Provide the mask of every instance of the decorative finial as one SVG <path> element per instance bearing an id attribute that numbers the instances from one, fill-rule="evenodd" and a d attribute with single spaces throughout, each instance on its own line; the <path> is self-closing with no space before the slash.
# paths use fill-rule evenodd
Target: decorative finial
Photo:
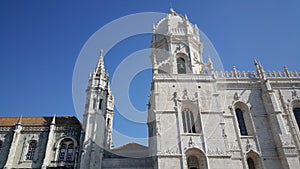
<path id="1" fill-rule="evenodd" d="M 100 49 L 100 58 L 104 59 L 103 58 L 103 49 Z"/>
<path id="2" fill-rule="evenodd" d="M 259 64 L 258 63 L 255 57 L 254 60 L 254 64 L 255 66 Z"/>
<path id="3" fill-rule="evenodd" d="M 284 71 L 287 77 L 290 77 L 290 74 L 286 65 L 284 67 Z"/>
<path id="4" fill-rule="evenodd" d="M 210 56 L 208 56 L 208 60 L 207 63 L 208 67 L 212 74 L 213 69 L 214 71 L 213 63 Z"/>
<path id="5" fill-rule="evenodd" d="M 51 125 L 54 125 L 56 122 L 56 115 L 55 113 L 52 119 Z"/>
<path id="6" fill-rule="evenodd" d="M 21 115 L 18 120 L 18 121 L 17 125 L 21 125 L 22 123 L 22 115 Z"/>
<path id="7" fill-rule="evenodd" d="M 176 13 L 171 6 L 169 13 L 170 14 L 174 15 Z"/>
<path id="8" fill-rule="evenodd" d="M 185 18 L 188 22 L 188 17 L 185 13 Z"/>

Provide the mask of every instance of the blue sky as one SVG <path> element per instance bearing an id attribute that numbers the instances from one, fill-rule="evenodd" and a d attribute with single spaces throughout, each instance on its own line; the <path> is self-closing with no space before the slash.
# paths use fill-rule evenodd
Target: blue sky
<path id="1" fill-rule="evenodd" d="M 72 78 L 75 63 L 81 49 L 90 36 L 104 25 L 120 17 L 140 12 L 168 12 L 170 5 L 170 1 L 159 0 L 137 1 L 132 0 L 122 1 L 90 1 L 86 2 L 74 0 L 70 1 L 54 0 L 31 0 L 25 1 L 3 0 L 0 4 L 0 54 L 1 58 L 0 67 L 0 116 L 38 116 L 67 115 L 76 115 L 73 104 L 72 95 Z M 174 1 L 172 7 L 179 13 L 188 15 L 190 22 L 197 25 L 208 37 L 214 45 L 219 54 L 225 69 L 230 71 L 234 64 L 239 70 L 254 70 L 253 57 L 261 62 L 266 70 L 282 70 L 285 64 L 291 70 L 298 70 L 300 50 L 300 4 L 299 0 L 281 1 L 268 0 L 260 1 L 256 0 L 252 1 L 231 0 L 227 1 Z M 149 48 L 151 36 L 146 34 L 129 38 L 117 44 L 105 57 L 106 67 L 111 75 L 120 62 L 128 55 L 138 50 Z M 140 110 L 146 110 L 148 99 L 150 83 L 149 71 L 144 71 L 135 78 L 131 85 L 129 94 L 134 106 Z M 147 125 L 130 123 L 116 112 L 114 128 L 118 131 L 132 137 L 147 137 Z M 116 140 L 114 144 L 119 145 L 126 142 Z M 87 83 L 88 75 L 86 75 L 86 80 L 83 84 Z"/>

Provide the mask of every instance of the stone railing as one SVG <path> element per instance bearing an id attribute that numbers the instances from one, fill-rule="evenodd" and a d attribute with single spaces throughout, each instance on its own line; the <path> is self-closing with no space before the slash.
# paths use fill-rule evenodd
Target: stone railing
<path id="1" fill-rule="evenodd" d="M 237 71 L 224 71 L 226 72 L 221 71 L 219 71 L 214 72 L 216 78 L 259 78 L 259 76 L 256 71 L 241 71 L 243 72 Z M 268 78 L 300 78 L 300 71 L 266 71 L 265 73 L 265 77 Z"/>
<path id="2" fill-rule="evenodd" d="M 171 33 L 177 34 L 181 34 L 185 33 L 185 29 L 183 28 L 172 28 L 171 31 Z"/>

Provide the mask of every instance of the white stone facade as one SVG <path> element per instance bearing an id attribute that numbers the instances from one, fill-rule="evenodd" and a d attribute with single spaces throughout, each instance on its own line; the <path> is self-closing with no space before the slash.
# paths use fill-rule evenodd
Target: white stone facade
<path id="1" fill-rule="evenodd" d="M 215 72 L 210 58 L 205 65 L 202 58 L 202 50 L 203 46 L 199 39 L 198 28 L 189 23 L 188 18 L 180 15 L 171 10 L 167 17 L 161 20 L 153 29 L 152 49 L 153 76 L 149 108 L 149 146 L 154 162 L 153 167 L 157 169 L 176 168 L 190 169 L 195 168 L 209 168 L 214 169 L 221 168 L 236 169 L 245 168 L 279 168 L 299 168 L 299 142 L 299 128 L 294 112 L 299 106 L 299 98 L 297 94 L 300 90 L 300 72 L 289 72 L 286 67 L 283 72 L 265 72 L 261 64 L 254 62 L 256 72 L 238 72 L 235 67 L 231 72 Z M 298 123 L 300 119 L 298 114 Z"/>

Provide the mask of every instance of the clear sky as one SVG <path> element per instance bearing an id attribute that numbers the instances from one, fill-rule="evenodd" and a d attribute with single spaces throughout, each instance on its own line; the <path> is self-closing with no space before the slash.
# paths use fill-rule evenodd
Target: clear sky
<path id="1" fill-rule="evenodd" d="M 72 97 L 72 79 L 74 67 L 78 56 L 83 46 L 92 34 L 108 23 L 123 16 L 140 12 L 168 12 L 170 5 L 170 0 L 145 0 L 141 1 L 133 0 L 87 1 L 67 0 L 29 0 L 25 1 L 3 0 L 0 3 L 0 75 L 1 79 L 0 88 L 0 116 L 40 116 L 65 115 L 76 115 Z M 230 71 L 234 64 L 239 70 L 254 70 L 253 57 L 261 62 L 266 70 L 282 70 L 285 64 L 291 70 L 299 70 L 300 42 L 300 1 L 296 0 L 282 1 L 267 0 L 261 1 L 256 0 L 248 1 L 236 0 L 220 1 L 212 0 L 206 1 L 198 0 L 180 1 L 173 0 L 172 6 L 179 14 L 187 14 L 191 23 L 196 24 L 209 38 L 218 52 L 225 69 Z M 129 38 L 117 44 L 105 57 L 106 67 L 111 75 L 117 66 L 125 57 L 138 50 L 149 48 L 152 35 L 141 35 Z M 133 106 L 142 111 L 146 111 L 151 78 L 148 70 L 138 75 L 132 83 L 129 93 Z M 147 128 L 145 124 L 128 123 L 126 119 L 116 113 L 114 123 L 114 129 L 131 137 L 147 137 Z M 115 146 L 127 142 L 115 140 Z M 87 73 L 86 81 L 81 83 L 86 84 L 88 77 Z"/>

